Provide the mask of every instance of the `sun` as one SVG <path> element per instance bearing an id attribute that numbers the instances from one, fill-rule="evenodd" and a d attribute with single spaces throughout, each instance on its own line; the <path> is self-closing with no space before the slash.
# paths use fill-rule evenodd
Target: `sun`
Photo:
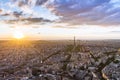
<path id="1" fill-rule="evenodd" d="M 23 39 L 24 38 L 24 34 L 23 33 L 19 31 L 15 31 L 13 34 L 13 37 L 16 39 Z"/>

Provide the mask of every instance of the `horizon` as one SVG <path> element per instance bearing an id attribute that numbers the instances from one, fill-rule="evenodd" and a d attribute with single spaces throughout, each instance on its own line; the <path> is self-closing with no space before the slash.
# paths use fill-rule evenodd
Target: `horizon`
<path id="1" fill-rule="evenodd" d="M 19 41 L 74 41 L 74 36 L 72 39 L 17 39 L 13 38 L 9 39 L 0 39 L 0 41 L 16 41 L 14 40 Z M 78 39 L 76 38 L 75 40 L 78 41 L 107 41 L 111 40 L 112 41 L 116 40 L 120 40 L 120 39 Z"/>

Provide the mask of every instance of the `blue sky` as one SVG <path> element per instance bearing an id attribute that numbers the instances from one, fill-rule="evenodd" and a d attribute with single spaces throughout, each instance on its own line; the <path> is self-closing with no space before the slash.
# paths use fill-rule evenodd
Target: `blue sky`
<path id="1" fill-rule="evenodd" d="M 30 39 L 45 39 L 49 40 L 58 39 L 72 39 L 74 35 L 75 36 L 79 39 L 120 39 L 120 0 L 0 0 L 0 39 L 10 39 L 14 37 L 12 35 L 15 33 L 13 32 L 19 31 L 23 33 L 24 35 Z"/>

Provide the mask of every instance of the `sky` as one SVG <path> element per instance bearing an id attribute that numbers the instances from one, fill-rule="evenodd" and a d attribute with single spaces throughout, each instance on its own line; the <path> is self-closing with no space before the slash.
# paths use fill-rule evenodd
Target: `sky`
<path id="1" fill-rule="evenodd" d="M 0 39 L 12 39 L 15 32 L 19 32 L 23 33 L 26 38 L 29 39 L 51 40 L 56 40 L 73 39 L 73 38 L 75 35 L 77 39 L 90 39 L 88 40 L 95 39 L 120 39 L 120 0 L 0 0 Z"/>

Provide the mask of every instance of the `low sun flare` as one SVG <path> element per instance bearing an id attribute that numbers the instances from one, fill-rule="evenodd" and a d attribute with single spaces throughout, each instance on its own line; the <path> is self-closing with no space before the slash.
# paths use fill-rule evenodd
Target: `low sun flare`
<path id="1" fill-rule="evenodd" d="M 24 34 L 22 32 L 16 31 L 15 33 L 14 31 L 13 37 L 16 39 L 23 39 L 24 38 Z"/>

